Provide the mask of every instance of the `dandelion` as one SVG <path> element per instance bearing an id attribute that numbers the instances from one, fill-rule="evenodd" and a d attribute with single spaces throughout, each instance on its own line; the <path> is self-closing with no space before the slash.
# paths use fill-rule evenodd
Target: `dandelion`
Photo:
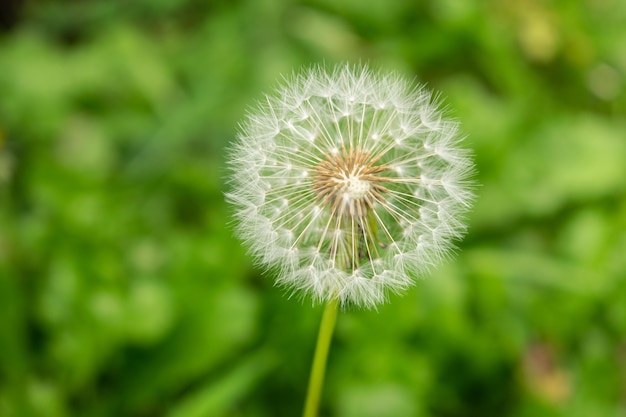
<path id="1" fill-rule="evenodd" d="M 244 122 L 231 155 L 232 189 L 227 198 L 235 207 L 238 233 L 260 264 L 277 271 L 277 283 L 321 302 L 336 300 L 342 304 L 371 308 L 385 301 L 388 292 L 401 292 L 411 285 L 416 277 L 445 258 L 453 247 L 453 242 L 465 233 L 462 214 L 469 208 L 473 195 L 468 180 L 473 164 L 466 151 L 457 146 L 461 139 L 457 122 L 445 118 L 437 102 L 425 88 L 412 84 L 396 74 L 386 75 L 373 72 L 365 66 L 338 66 L 330 73 L 314 68 L 288 79 L 274 95 L 266 97 Z"/>
<path id="2" fill-rule="evenodd" d="M 304 410 L 304 417 L 315 417 L 318 411 L 328 353 L 339 304 L 372 308 L 383 302 L 389 292 L 400 292 L 412 284 L 415 277 L 448 256 L 455 240 L 466 232 L 461 216 L 469 207 L 473 196 L 468 178 L 473 166 L 467 152 L 457 146 L 461 139 L 456 122 L 445 118 L 436 101 L 426 89 L 414 85 L 398 76 L 374 73 L 366 67 L 337 66 L 330 74 L 317 67 L 288 79 L 275 95 L 267 96 L 242 124 L 238 140 L 233 148 L 230 161 L 232 191 L 226 196 L 235 208 L 238 233 L 261 264 L 277 271 L 277 283 L 326 303 L 320 327 Z"/>

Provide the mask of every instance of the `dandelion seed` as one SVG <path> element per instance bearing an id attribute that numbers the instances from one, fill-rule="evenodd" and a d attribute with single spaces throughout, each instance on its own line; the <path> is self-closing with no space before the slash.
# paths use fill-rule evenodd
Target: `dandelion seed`
<path id="1" fill-rule="evenodd" d="M 466 232 L 461 218 L 470 206 L 473 195 L 469 179 L 473 165 L 467 151 L 460 148 L 457 122 L 446 119 L 428 91 L 397 76 L 374 73 L 366 67 L 338 66 L 329 75 L 321 68 L 311 69 L 288 80 L 275 96 L 267 96 L 243 123 L 231 154 L 231 191 L 226 197 L 236 210 L 237 232 L 263 266 L 278 269 L 277 282 L 293 290 L 310 294 L 316 301 L 338 300 L 342 303 L 372 308 L 384 300 L 388 292 L 399 292 L 410 286 L 417 275 L 446 258 L 454 242 Z"/>

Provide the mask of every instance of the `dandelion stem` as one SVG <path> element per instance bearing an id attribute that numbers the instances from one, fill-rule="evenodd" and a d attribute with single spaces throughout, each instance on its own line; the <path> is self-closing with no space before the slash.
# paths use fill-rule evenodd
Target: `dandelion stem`
<path id="1" fill-rule="evenodd" d="M 327 303 L 324 310 L 319 330 L 317 341 L 309 382 L 303 417 L 317 417 L 319 406 L 321 396 L 329 349 L 336 321 L 338 306 L 338 299 L 335 298 Z"/>

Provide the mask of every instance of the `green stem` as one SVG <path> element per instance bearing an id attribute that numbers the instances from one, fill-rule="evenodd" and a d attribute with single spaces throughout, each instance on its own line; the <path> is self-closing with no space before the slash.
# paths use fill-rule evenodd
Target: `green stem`
<path id="1" fill-rule="evenodd" d="M 325 307 L 321 321 L 310 377 L 303 417 L 317 417 L 319 406 L 321 396 L 329 349 L 336 321 L 338 306 L 338 299 L 332 299 Z"/>

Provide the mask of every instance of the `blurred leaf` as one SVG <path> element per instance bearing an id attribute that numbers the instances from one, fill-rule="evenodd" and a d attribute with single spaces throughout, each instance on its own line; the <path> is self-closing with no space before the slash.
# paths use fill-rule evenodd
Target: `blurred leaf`
<path id="1" fill-rule="evenodd" d="M 239 408 L 241 403 L 245 403 L 245 397 L 250 396 L 250 392 L 254 389 L 271 370 L 275 365 L 275 358 L 266 352 L 257 352 L 240 359 L 239 364 L 222 377 L 210 381 L 184 397 L 167 415 L 171 417 L 183 417 L 222 416 L 231 415 L 229 411 Z"/>

